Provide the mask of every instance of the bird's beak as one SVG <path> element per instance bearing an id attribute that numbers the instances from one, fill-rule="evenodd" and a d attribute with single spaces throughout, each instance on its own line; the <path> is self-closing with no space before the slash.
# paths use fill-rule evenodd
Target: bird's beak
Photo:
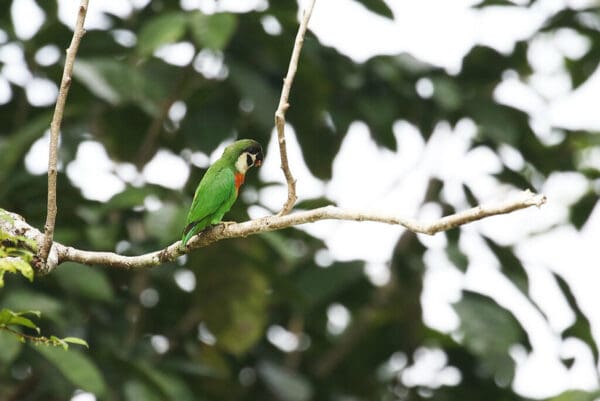
<path id="1" fill-rule="evenodd" d="M 260 159 L 256 159 L 254 163 L 254 166 L 259 167 L 261 166 L 262 162 L 262 160 Z"/>

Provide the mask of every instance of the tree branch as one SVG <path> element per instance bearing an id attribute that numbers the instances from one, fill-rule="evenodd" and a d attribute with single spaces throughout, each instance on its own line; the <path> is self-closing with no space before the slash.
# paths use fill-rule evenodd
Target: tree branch
<path id="1" fill-rule="evenodd" d="M 296 72 L 300 54 L 303 44 L 306 31 L 316 0 L 310 0 L 309 4 L 304 12 L 296 37 L 286 77 L 284 79 L 281 95 L 278 107 L 275 113 L 275 123 L 278 135 L 278 139 L 281 161 L 281 165 L 288 187 L 288 195 L 287 199 L 278 215 L 281 216 L 288 214 L 292 209 L 297 199 L 295 186 L 296 182 L 291 172 L 288 161 L 285 134 L 285 114 L 289 106 L 288 99 Z"/>
<path id="2" fill-rule="evenodd" d="M 491 216 L 510 213 L 514 211 L 534 206 L 542 206 L 547 198 L 540 194 L 535 194 L 527 190 L 521 193 L 517 198 L 496 204 L 479 206 L 441 218 L 431 222 L 420 222 L 414 219 L 373 212 L 352 211 L 332 206 L 328 206 L 281 216 L 269 216 L 240 223 L 218 225 L 209 228 L 191 239 L 187 249 L 191 250 L 204 247 L 224 239 L 237 238 L 324 220 L 369 221 L 400 225 L 413 232 L 431 235 Z M 62 262 L 70 261 L 90 265 L 98 265 L 129 270 L 141 270 L 174 260 L 186 252 L 180 249 L 180 240 L 163 249 L 138 256 L 125 256 L 110 252 L 100 252 L 80 250 L 54 242 L 51 253 L 56 256 L 49 260 L 42 270 L 38 269 L 39 274 L 49 273 Z M 30 226 L 19 216 L 11 213 L 14 221 L 9 223 L 9 219 L 0 219 L 0 230 L 16 235 L 24 235 L 40 244 L 45 236 L 35 228 Z"/>
<path id="3" fill-rule="evenodd" d="M 48 170 L 48 189 L 47 212 L 45 227 L 45 236 L 43 244 L 39 249 L 38 255 L 43 263 L 47 260 L 53 240 L 57 210 L 57 196 L 56 192 L 57 176 L 57 162 L 58 144 L 61 125 L 68 92 L 71 84 L 73 67 L 80 42 L 85 32 L 83 28 L 84 23 L 87 12 L 89 0 L 81 0 L 77 19 L 71 43 L 69 47 L 66 51 L 66 57 L 61 82 L 50 129 L 50 140 Z"/>

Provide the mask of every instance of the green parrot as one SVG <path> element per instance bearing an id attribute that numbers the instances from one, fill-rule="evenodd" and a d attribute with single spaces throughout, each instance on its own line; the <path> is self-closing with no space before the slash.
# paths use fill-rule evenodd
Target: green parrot
<path id="1" fill-rule="evenodd" d="M 228 212 L 237 198 L 240 187 L 244 182 L 246 172 L 253 166 L 260 166 L 263 160 L 263 153 L 261 145 L 256 141 L 248 139 L 241 139 L 226 147 L 222 155 L 206 172 L 196 190 L 192 205 L 187 217 L 185 230 L 183 230 L 181 247 L 185 247 L 189 239 L 210 225 L 218 224 L 222 219 L 225 213 Z"/>

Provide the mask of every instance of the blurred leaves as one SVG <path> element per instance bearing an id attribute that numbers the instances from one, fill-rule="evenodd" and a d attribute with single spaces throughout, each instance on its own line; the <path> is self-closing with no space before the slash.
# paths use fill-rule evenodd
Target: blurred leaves
<path id="1" fill-rule="evenodd" d="M 76 387 L 93 393 L 102 396 L 107 388 L 103 377 L 99 370 L 88 356 L 77 350 L 73 349 L 65 350 L 60 348 L 43 346 L 37 346 L 33 348 L 42 355 Z"/>
<path id="2" fill-rule="evenodd" d="M 46 317 L 60 322 L 62 319 L 61 315 L 63 310 L 63 304 L 57 299 L 44 293 L 21 289 L 21 290 L 9 292 L 3 299 L 2 305 L 12 310 L 23 311 L 28 311 L 35 310 L 42 314 Z"/>
<path id="3" fill-rule="evenodd" d="M 391 19 L 393 18 L 393 14 L 391 10 L 384 0 L 357 0 L 362 4 L 368 9 L 373 12 Z"/>
<path id="4" fill-rule="evenodd" d="M 562 334 L 562 338 L 567 338 L 572 336 L 581 340 L 589 346 L 594 358 L 594 362 L 598 363 L 599 359 L 599 352 L 597 343 L 594 339 L 590 319 L 583 313 L 573 292 L 565 280 L 559 274 L 553 274 L 554 277 L 571 310 L 575 313 L 575 321 Z"/>
<path id="5" fill-rule="evenodd" d="M 0 329 L 0 398 L 24 401 L 71 399 L 76 388 L 92 392 L 101 400 L 285 400 L 501 400 L 524 399 L 510 387 L 515 365 L 507 350 L 514 345 L 529 346 L 527 335 L 511 313 L 489 297 L 467 292 L 453 307 L 437 305 L 460 319 L 460 328 L 450 335 L 428 326 L 429 273 L 436 268 L 435 248 L 418 235 L 402 234 L 392 255 L 379 255 L 381 274 L 376 276 L 363 261 L 331 261 L 321 268 L 326 245 L 299 228 L 221 242 L 153 270 L 137 273 L 66 263 L 48 277 L 37 278 L 33 284 L 12 275 L 0 293 L 0 319 L 21 335 L 40 331 L 68 336 L 44 338 L 59 348 L 23 345 L 15 335 Z M 61 134 L 57 239 L 78 248 L 141 254 L 155 250 L 179 238 L 190 199 L 203 170 L 194 167 L 185 188 L 177 190 L 146 183 L 145 163 L 162 149 L 200 167 L 198 150 L 209 156 L 223 141 L 238 137 L 254 137 L 266 146 L 272 137 L 273 117 L 298 25 L 298 2 L 282 0 L 242 13 L 185 11 L 178 2 L 156 1 L 133 7 L 130 15 L 104 14 L 106 25 L 88 31 L 80 49 Z M 537 188 L 555 171 L 581 171 L 589 181 L 588 192 L 572 205 L 565 220 L 577 229 L 585 227 L 597 203 L 597 170 L 593 162 L 582 168 L 583 155 L 592 155 L 599 143 L 597 133 L 562 129 L 555 140 L 547 140 L 526 111 L 499 103 L 494 95 L 499 84 L 512 75 L 525 85 L 532 80 L 530 40 L 571 32 L 584 42 L 582 55 L 560 59 L 574 88 L 583 85 L 597 68 L 600 51 L 597 11 L 566 7 L 553 13 L 538 31 L 503 52 L 481 44 L 466 50 L 460 70 L 450 72 L 407 54 L 378 56 L 359 63 L 323 44 L 310 30 L 306 37 L 287 116 L 311 173 L 324 180 L 332 178 L 332 166 L 351 123 L 364 123 L 377 146 L 394 150 L 404 142 L 393 127 L 399 120 L 416 128 L 425 144 L 440 124 L 455 128 L 461 120 L 475 123 L 470 151 L 478 147 L 498 153 L 503 166 L 491 179 L 508 186 Z M 7 79 L 9 97 L 0 107 L 0 207 L 22 214 L 35 227 L 44 227 L 46 178 L 26 170 L 38 153 L 23 158 L 48 127 L 53 107 L 32 105 L 27 84 Z M 0 29 L 7 35 L 0 48 L 16 45 L 25 75 L 59 81 L 62 63 L 43 63 L 38 52 L 44 47 L 65 49 L 72 33 L 58 18 L 55 2 L 36 2 L 47 14 L 41 30 L 26 42 L 16 36 L 10 12 L 0 13 Z M 110 159 L 128 163 L 105 166 L 127 186 L 106 203 L 86 199 L 67 173 L 82 140 L 102 143 Z M 398 359 L 406 358 L 406 366 L 416 366 L 419 349 L 439 349 L 461 376 L 458 385 L 408 385 Z M 501 265 L 501 272 L 535 306 L 529 291 L 532 284 L 514 245 L 507 246 L 488 234 L 482 240 Z M 591 320 L 569 282 L 556 275 L 557 283 L 576 320 L 559 335 L 564 340 L 575 338 L 590 346 L 597 364 L 598 353 Z M 24 237 L 0 236 L 0 278 L 6 270 L 33 277 L 29 263 L 36 250 Z M 465 231 L 446 232 L 445 261 L 454 275 L 470 271 Z M 184 41 L 194 51 L 188 65 L 172 65 L 156 50 Z M 426 201 L 452 213 L 453 209 L 445 180 L 428 193 Z M 359 0 L 367 12 L 393 19 L 389 0 Z M 481 202 L 479 183 L 463 182 L 459 196 L 472 206 Z M 568 391 L 553 398 L 557 401 L 586 401 L 599 397 L 596 392 Z M 236 222 L 248 218 L 248 207 L 257 201 L 242 196 L 230 214 Z M 524 162 L 521 168 L 505 163 L 501 150 L 508 147 L 518 152 Z M 521 3 L 485 0 L 474 7 L 530 7 L 535 1 Z M 313 208 L 332 203 L 326 198 L 304 200 L 297 208 Z M 268 184 L 251 178 L 261 203 Z M 0 76 L 12 70 L 2 52 Z M 275 36 L 267 28 L 268 22 L 282 26 Z M 41 310 L 44 320 L 20 311 Z M 393 366 L 398 365 L 384 378 L 376 373 Z M 91 350 L 63 346 L 83 345 L 88 339 Z M 431 96 L 417 88 L 432 84 Z M 363 177 L 351 177 L 358 187 Z"/>
<path id="6" fill-rule="evenodd" d="M 169 203 L 164 205 L 160 209 L 146 214 L 144 222 L 147 233 L 152 237 L 158 240 L 159 246 L 163 247 L 172 243 L 174 238 L 181 238 L 183 223 L 187 214 L 187 209 L 182 205 L 177 205 Z"/>
<path id="7" fill-rule="evenodd" d="M 10 365 L 22 350 L 23 345 L 13 334 L 3 330 L 0 330 L 0 348 L 2 351 L 0 354 L 0 369 L 2 369 L 6 366 Z"/>
<path id="8" fill-rule="evenodd" d="M 216 337 L 218 346 L 228 352 L 238 355 L 242 355 L 262 337 L 266 321 L 266 312 L 268 296 L 268 283 L 260 272 L 243 264 L 227 266 L 226 274 L 221 270 L 224 266 L 210 265 L 202 268 L 200 275 L 202 279 L 197 290 L 202 295 L 198 301 L 198 305 L 208 328 Z"/>
<path id="9" fill-rule="evenodd" d="M 510 384 L 514 375 L 515 364 L 508 351 L 510 347 L 516 344 L 528 345 L 528 339 L 523 329 L 511 313 L 486 296 L 471 292 L 463 292 L 463 298 L 453 306 L 461 319 L 460 331 L 464 345 L 481 360 L 481 367 L 486 374 L 493 376 L 498 383 Z"/>
<path id="10" fill-rule="evenodd" d="M 594 209 L 599 199 L 598 194 L 592 191 L 589 191 L 574 204 L 570 207 L 570 220 L 577 229 L 581 229 L 588 219 L 590 215 Z"/>
<path id="11" fill-rule="evenodd" d="M 295 282 L 302 301 L 309 307 L 328 301 L 332 300 L 345 288 L 363 278 L 363 263 L 356 262 L 354 263 L 340 263 L 330 266 L 325 269 L 317 267 L 313 267 L 300 272 Z"/>
<path id="12" fill-rule="evenodd" d="M 313 398 L 313 390 L 307 379 L 296 373 L 288 370 L 282 366 L 278 366 L 272 363 L 263 360 L 258 366 L 258 371 L 261 377 L 272 392 L 276 395 L 278 399 L 285 401 L 307 401 Z"/>
<path id="13" fill-rule="evenodd" d="M 600 391 L 593 391 L 589 392 L 581 390 L 571 390 L 563 393 L 555 397 L 550 398 L 549 401 L 592 401 L 597 400 L 600 395 Z"/>
<path id="14" fill-rule="evenodd" d="M 132 103 L 138 106 L 149 115 L 152 116 L 158 113 L 158 103 L 166 94 L 166 88 L 159 79 L 151 79 L 151 70 L 136 68 L 121 61 L 110 59 L 90 59 L 78 58 L 73 71 L 74 77 L 89 89 L 92 94 L 114 106 L 126 103 Z"/>
<path id="15" fill-rule="evenodd" d="M 223 50 L 235 32 L 236 24 L 236 16 L 229 13 L 204 14 L 199 11 L 188 13 L 179 11 L 161 14 L 147 21 L 139 32 L 137 48 L 140 55 L 149 56 L 161 46 L 174 43 L 183 38 L 189 26 L 192 38 L 199 47 L 214 50 Z"/>
<path id="16" fill-rule="evenodd" d="M 191 391 L 186 384 L 181 379 L 174 375 L 166 373 L 140 362 L 137 367 L 144 376 L 155 386 L 156 386 L 164 397 L 163 399 L 187 401 L 192 401 L 196 399 Z"/>
<path id="17" fill-rule="evenodd" d="M 0 137 L 0 153 L 2 156 L 0 159 L 0 184 L 0 195 L 2 191 L 1 187 L 5 186 L 4 184 L 11 171 L 15 168 L 34 141 L 40 137 L 45 130 L 49 128 L 52 113 L 48 111 L 32 119 L 5 138 Z M 7 132 L 5 127 L 0 127 L 0 135 Z"/>
<path id="18" fill-rule="evenodd" d="M 145 23 L 139 33 L 138 40 L 138 51 L 141 55 L 146 56 L 151 55 L 156 49 L 162 45 L 178 41 L 184 35 L 186 28 L 186 24 L 187 18 L 185 13 L 181 12 L 171 12 L 158 15 Z"/>
<path id="19" fill-rule="evenodd" d="M 88 299 L 94 301 L 110 302 L 114 300 L 114 292 L 105 272 L 99 269 L 92 268 L 71 262 L 64 262 L 60 267 L 53 275 L 53 279 L 68 293 L 74 294 Z"/>
<path id="20" fill-rule="evenodd" d="M 213 50 L 223 50 L 226 46 L 233 35 L 235 31 L 237 21 L 235 15 L 227 13 L 220 13 L 207 15 L 197 11 L 193 13 L 189 16 L 189 20 L 192 36 L 199 47 L 206 48 Z"/>
<path id="21" fill-rule="evenodd" d="M 136 401 L 140 400 L 151 401 L 161 401 L 162 399 L 154 390 L 143 382 L 135 380 L 130 380 L 132 381 L 127 381 L 124 385 L 124 393 L 126 401 Z"/>
<path id="22" fill-rule="evenodd" d="M 513 249 L 511 247 L 501 246 L 490 238 L 483 236 L 482 237 L 490 249 L 498 259 L 504 273 L 519 289 L 523 294 L 527 294 L 529 290 L 529 279 L 525 270 L 519 258 L 515 256 Z"/>

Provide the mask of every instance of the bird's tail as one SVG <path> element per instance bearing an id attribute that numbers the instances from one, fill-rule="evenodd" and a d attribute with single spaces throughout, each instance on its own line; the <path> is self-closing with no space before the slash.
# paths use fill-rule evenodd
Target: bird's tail
<path id="1" fill-rule="evenodd" d="M 188 224 L 185 228 L 182 235 L 181 246 L 185 247 L 188 241 L 195 235 L 197 230 L 194 230 L 197 224 L 196 222 L 191 222 L 193 223 Z"/>

